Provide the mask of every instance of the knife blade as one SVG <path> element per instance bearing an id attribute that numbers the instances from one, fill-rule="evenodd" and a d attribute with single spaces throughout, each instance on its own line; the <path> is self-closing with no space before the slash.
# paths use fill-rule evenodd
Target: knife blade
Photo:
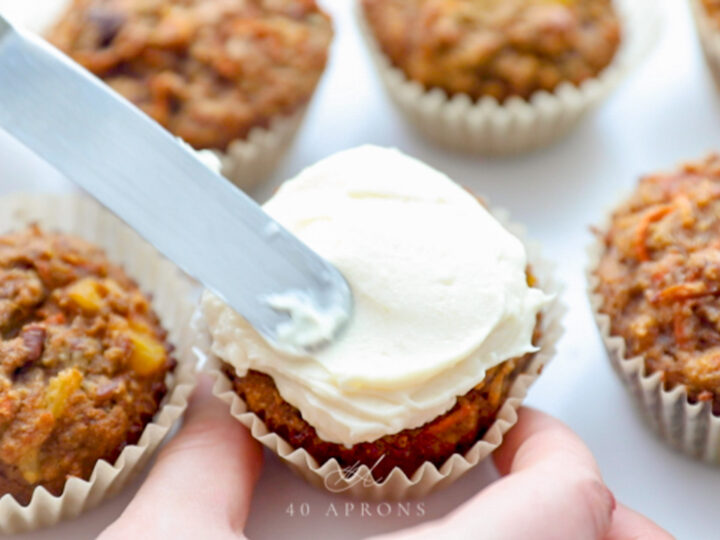
<path id="1" fill-rule="evenodd" d="M 278 329 L 292 323 L 289 312 L 271 307 L 267 299 L 290 294 L 303 298 L 307 309 L 346 314 L 337 318 L 337 332 L 352 311 L 352 292 L 341 273 L 268 216 L 253 200 L 201 162 L 195 153 L 121 96 L 41 39 L 15 27 L 0 15 L 0 126 L 106 206 L 187 273 L 199 280 L 249 321 L 267 340 L 278 346 Z M 315 349 L 325 343 L 308 343 Z"/>

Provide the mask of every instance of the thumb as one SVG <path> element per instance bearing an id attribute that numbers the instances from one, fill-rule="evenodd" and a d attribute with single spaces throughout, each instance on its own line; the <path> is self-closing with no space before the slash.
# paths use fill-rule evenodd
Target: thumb
<path id="1" fill-rule="evenodd" d="M 429 523 L 393 536 L 383 538 L 387 540 L 411 540 L 445 538 L 478 538 L 498 540 L 518 539 L 549 540 L 565 539 L 582 540 L 598 540 L 604 538 L 611 526 L 611 517 L 615 503 L 611 494 L 604 485 L 594 458 L 579 438 L 560 422 L 537 411 L 524 408 L 519 411 L 519 420 L 516 426 L 507 433 L 503 444 L 494 455 L 499 471 L 506 476 L 492 484 L 470 501 L 439 521 Z"/>
<path id="2" fill-rule="evenodd" d="M 121 517 L 100 536 L 102 540 L 126 539 L 134 534 L 138 537 L 151 537 L 196 538 L 200 537 L 229 538 L 241 535 L 247 519 L 253 490 L 261 469 L 262 453 L 259 444 L 252 439 L 246 428 L 229 415 L 227 407 L 211 394 L 211 379 L 201 375 L 200 383 L 191 401 L 184 425 L 177 435 L 159 454 L 156 462 L 148 477 Z"/>

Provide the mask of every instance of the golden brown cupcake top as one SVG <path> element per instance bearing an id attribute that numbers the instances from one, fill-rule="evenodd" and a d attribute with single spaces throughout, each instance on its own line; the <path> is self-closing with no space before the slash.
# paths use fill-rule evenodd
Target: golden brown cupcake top
<path id="1" fill-rule="evenodd" d="M 122 269 L 110 263 L 101 250 L 77 238 L 59 234 L 45 233 L 35 226 L 20 232 L 0 236 L 0 495 L 10 493 L 23 503 L 28 502 L 35 486 L 43 485 L 54 494 L 60 494 L 69 475 L 87 479 L 98 459 L 114 461 L 125 446 L 136 442 L 166 392 L 165 377 L 175 366 L 165 334 L 147 299 Z"/>
<path id="2" fill-rule="evenodd" d="M 514 96 L 526 99 L 539 90 L 552 91 L 564 81 L 578 85 L 587 79 L 597 76 L 613 59 L 621 40 L 620 22 L 610 0 L 362 0 L 367 20 L 384 54 L 411 79 L 429 88 L 441 88 L 451 95 L 465 94 L 474 99 L 490 96 L 502 101 Z"/>
<path id="3" fill-rule="evenodd" d="M 315 0 L 75 0 L 48 35 L 50 41 L 138 106 L 170 131 L 196 148 L 226 149 L 232 141 L 245 138 L 253 127 L 267 127 L 275 117 L 291 114 L 309 101 L 324 69 L 332 36 L 331 20 L 317 6 Z"/>
<path id="4" fill-rule="evenodd" d="M 687 386 L 691 400 L 713 400 L 716 411 L 720 409 L 720 156 L 712 155 L 703 160 L 684 165 L 674 172 L 655 174 L 643 178 L 631 198 L 613 213 L 610 228 L 604 235 L 605 250 L 596 273 L 600 281 L 597 291 L 603 298 L 602 312 L 610 316 L 612 334 L 622 336 L 627 344 L 627 356 L 643 355 L 649 373 L 661 372 L 667 389 L 682 384 Z"/>

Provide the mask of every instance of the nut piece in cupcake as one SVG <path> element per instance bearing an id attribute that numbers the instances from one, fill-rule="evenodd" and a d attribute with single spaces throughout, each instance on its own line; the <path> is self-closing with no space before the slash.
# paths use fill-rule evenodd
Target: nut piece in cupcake
<path id="1" fill-rule="evenodd" d="M 528 99 L 538 90 L 552 92 L 564 82 L 578 85 L 591 78 L 597 77 L 614 59 L 621 41 L 621 24 L 611 0 L 361 0 L 364 14 L 373 35 L 385 56 L 411 80 L 422 84 L 426 89 L 439 88 L 451 96 L 461 94 L 477 100 L 489 95 L 501 102 L 513 97 Z"/>
<path id="2" fill-rule="evenodd" d="M 332 155 L 283 185 L 264 208 L 271 216 L 337 267 L 347 279 L 355 298 L 354 311 L 346 329 L 330 346 L 312 353 L 295 354 L 271 347 L 244 319 L 210 293 L 204 294 L 203 309 L 212 339 L 212 348 L 238 395 L 266 426 L 291 445 L 310 454 L 320 465 L 335 458 L 344 469 L 366 464 L 379 482 L 397 468 L 410 478 L 425 462 L 440 467 L 451 455 L 468 451 L 492 425 L 517 376 L 528 368 L 541 340 L 540 317 L 551 298 L 536 286 L 523 243 L 503 227 L 476 198 L 441 173 L 394 150 L 366 146 Z"/>
<path id="3" fill-rule="evenodd" d="M 197 149 L 227 150 L 233 141 L 244 140 L 254 127 L 268 128 L 274 119 L 291 115 L 306 105 L 312 95 L 326 64 L 332 33 L 330 18 L 311 0 L 75 0 L 47 36 L 50 41 L 135 104 L 170 131 Z"/>
<path id="4" fill-rule="evenodd" d="M 113 463 L 125 447 L 138 441 L 147 423 L 153 418 L 166 392 L 166 378 L 176 366 L 165 333 L 147 298 L 121 268 L 110 263 L 100 249 L 73 236 L 46 232 L 34 226 L 25 230 L 0 236 L 0 495 L 11 494 L 23 505 L 29 502 L 36 487 L 43 486 L 54 495 L 60 495 L 69 476 L 89 478 L 98 460 L 103 459 Z"/>
<path id="5" fill-rule="evenodd" d="M 630 198 L 613 213 L 609 227 L 602 235 L 604 250 L 594 274 L 599 282 L 594 292 L 603 300 L 599 310 L 610 317 L 610 335 L 622 337 L 626 345 L 626 358 L 641 356 L 648 376 L 660 372 L 664 388 L 668 390 L 681 386 L 686 388 L 689 402 L 711 401 L 714 414 L 720 414 L 720 155 L 711 155 L 705 159 L 683 165 L 675 171 L 650 175 L 643 178 Z"/>

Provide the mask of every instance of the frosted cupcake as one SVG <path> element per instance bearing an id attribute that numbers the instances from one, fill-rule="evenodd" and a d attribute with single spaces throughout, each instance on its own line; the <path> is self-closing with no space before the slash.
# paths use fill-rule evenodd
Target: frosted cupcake
<path id="1" fill-rule="evenodd" d="M 241 317 L 209 292 L 203 297 L 203 309 L 223 382 L 219 393 L 230 402 L 238 401 L 249 412 L 234 410 L 264 443 L 272 446 L 283 457 L 286 450 L 264 436 L 271 432 L 292 450 L 301 450 L 319 476 L 365 466 L 378 486 L 389 481 L 411 484 L 427 474 L 427 468 L 442 469 L 454 455 L 461 459 L 490 431 L 509 396 L 519 397 L 515 384 L 523 373 L 537 375 L 557 331 L 552 326 L 550 284 L 538 282 L 522 242 L 502 226 L 477 199 L 442 174 L 394 150 L 367 146 L 333 155 L 286 183 L 264 207 L 269 214 L 341 270 L 355 293 L 354 315 L 346 331 L 327 349 L 299 356 L 273 348 Z"/>
<path id="2" fill-rule="evenodd" d="M 50 41 L 197 150 L 210 150 L 222 158 L 223 173 L 244 188 L 250 188 L 273 169 L 299 126 L 304 111 L 324 70 L 332 35 L 331 19 L 311 0 L 282 0 L 270 2 L 251 0 L 74 0 L 47 36 Z"/>

